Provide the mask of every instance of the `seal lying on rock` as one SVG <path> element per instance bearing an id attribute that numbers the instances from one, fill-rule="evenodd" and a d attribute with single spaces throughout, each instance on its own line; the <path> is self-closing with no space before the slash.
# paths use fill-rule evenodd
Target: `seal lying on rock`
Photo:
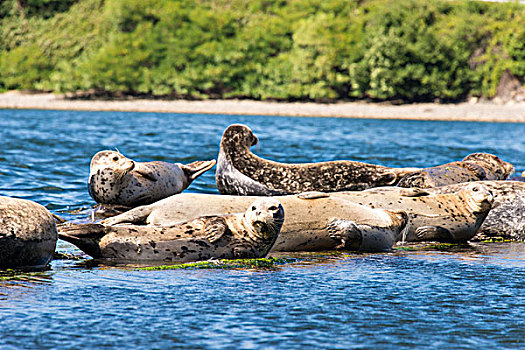
<path id="1" fill-rule="evenodd" d="M 125 205 L 131 207 L 151 203 L 174 194 L 179 193 L 188 187 L 192 181 L 215 165 L 215 160 L 205 161 L 198 161 L 185 165 L 177 163 L 173 164 L 159 161 L 149 162 L 136 162 L 115 151 L 101 151 L 94 155 L 91 161 L 88 185 L 89 194 L 97 203 Z"/>
<path id="2" fill-rule="evenodd" d="M 25 268 L 40 269 L 44 268 L 50 260 L 55 252 L 56 242 L 58 238 L 55 221 L 52 215 L 45 207 L 32 201 L 7 197 L 0 197 L 0 269 L 21 267 Z"/>
<path id="3" fill-rule="evenodd" d="M 317 193 L 310 195 L 293 195 L 272 197 L 279 200 L 282 204 L 286 213 L 286 218 L 277 241 L 271 251 L 309 251 L 332 250 L 336 248 L 343 248 L 349 250 L 374 251 L 384 251 L 390 249 L 406 223 L 407 218 L 405 212 L 394 212 L 366 207 L 349 201 L 322 193 Z M 107 225 L 113 225 L 121 223 L 168 225 L 195 217 L 204 215 L 236 213 L 258 197 L 218 195 L 187 193 L 182 193 L 167 198 L 150 205 L 138 207 L 102 222 Z"/>
<path id="4" fill-rule="evenodd" d="M 266 255 L 275 242 L 284 219 L 284 212 L 282 206 L 276 199 L 270 198 L 258 199 L 251 204 L 244 214 L 235 214 L 219 216 L 205 216 L 189 221 L 163 227 L 155 226 L 138 226 L 134 225 L 106 226 L 99 224 L 85 224 L 59 227 L 59 237 L 75 245 L 94 258 L 103 258 L 123 260 L 162 261 L 174 261 L 181 262 L 205 260 L 212 258 L 223 259 L 246 258 L 260 258 Z"/>
<path id="5" fill-rule="evenodd" d="M 250 151 L 250 147 L 256 144 L 258 140 L 246 125 L 230 125 L 225 131 L 221 140 L 216 173 L 216 184 L 221 194 L 246 195 L 261 195 L 266 196 L 290 194 L 296 194 L 308 191 L 315 191 L 328 192 L 344 190 L 360 190 L 378 186 L 395 185 L 401 177 L 416 169 L 390 168 L 382 166 L 346 160 L 333 161 L 314 163 L 292 164 L 280 163 L 264 159 L 255 155 Z"/>
<path id="6" fill-rule="evenodd" d="M 494 202 L 490 211 L 483 223 L 476 238 L 483 239 L 487 239 L 491 237 L 501 237 L 505 239 L 520 240 L 525 240 L 525 182 L 513 181 L 481 181 L 475 183 L 486 187 L 490 190 L 494 197 Z M 468 183 L 461 183 L 452 185 L 428 189 L 430 193 L 434 194 L 455 193 L 469 187 Z"/>
<path id="7" fill-rule="evenodd" d="M 411 187 L 424 188 L 429 188 L 443 186 L 456 183 L 484 180 L 505 180 L 514 170 L 512 164 L 505 162 L 495 155 L 484 153 L 475 153 L 466 156 L 463 160 L 423 169 L 406 175 L 399 181 L 398 186 L 407 188 Z"/>
<path id="8" fill-rule="evenodd" d="M 407 226 L 399 240 L 403 241 L 429 241 L 452 242 L 465 242 L 473 238 L 490 211 L 493 200 L 492 194 L 486 186 L 478 183 L 466 183 L 458 192 L 446 194 L 431 194 L 426 190 L 414 188 L 409 189 L 394 187 L 376 188 L 363 191 L 350 191 L 338 192 L 331 195 L 375 208 L 382 208 L 392 210 L 401 210 L 406 212 L 409 218 Z"/>

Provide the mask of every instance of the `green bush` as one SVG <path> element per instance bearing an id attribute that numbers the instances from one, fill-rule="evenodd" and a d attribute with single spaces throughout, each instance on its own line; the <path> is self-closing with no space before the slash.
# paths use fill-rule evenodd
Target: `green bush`
<path id="1" fill-rule="evenodd" d="M 213 1 L 165 0 L 7 0 L 0 3 L 0 89 L 42 89 L 60 92 L 94 91 L 109 94 L 138 94 L 183 98 L 237 98 L 328 101 L 351 98 L 422 100 L 458 100 L 470 95 L 493 96 L 503 73 L 507 71 L 522 80 L 525 74 L 525 10 L 523 5 L 462 1 L 431 0 L 426 2 L 411 0 L 400 2 L 392 0 L 345 1 L 335 0 L 217 0 Z"/>

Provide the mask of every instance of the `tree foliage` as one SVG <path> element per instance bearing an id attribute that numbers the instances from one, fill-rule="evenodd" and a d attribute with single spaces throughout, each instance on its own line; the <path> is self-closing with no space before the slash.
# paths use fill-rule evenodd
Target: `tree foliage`
<path id="1" fill-rule="evenodd" d="M 494 95 L 503 72 L 508 71 L 523 81 L 525 74 L 525 11 L 523 5 L 442 0 L 420 1 L 369 0 L 365 1 L 316 0 L 217 0 L 211 1 L 163 0 L 7 0 L 0 3 L 0 89 L 30 89 L 63 92 L 91 92 L 109 94 L 143 94 L 152 96 L 192 98 L 237 98 L 326 101 L 351 98 L 422 100 L 458 100 L 471 94 L 490 97 Z"/>

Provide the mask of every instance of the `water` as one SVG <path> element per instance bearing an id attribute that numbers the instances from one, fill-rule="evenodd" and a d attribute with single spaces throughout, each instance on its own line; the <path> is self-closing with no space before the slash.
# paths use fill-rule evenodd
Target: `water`
<path id="1" fill-rule="evenodd" d="M 230 349 L 249 348 L 310 349 L 392 349 L 403 348 L 432 349 L 525 348 L 525 245 L 521 243 L 480 244 L 422 251 L 397 250 L 380 254 L 297 254 L 298 261 L 265 270 L 187 270 L 145 271 L 127 267 L 92 266 L 84 260 L 54 260 L 49 271 L 15 276 L 12 280 L 0 280 L 0 349 L 39 348 L 50 349 L 119 348 Z M 262 157 L 284 162 L 308 162 L 341 159 L 359 160 L 390 166 L 430 166 L 460 159 L 472 152 L 492 152 L 515 165 L 517 171 L 525 170 L 525 124 L 365 120 L 361 119 L 263 117 L 258 116 L 190 115 L 140 113 L 0 110 L 0 194 L 38 201 L 56 214 L 70 220 L 83 219 L 94 204 L 86 189 L 91 156 L 99 150 L 117 148 L 127 156 L 140 161 L 158 160 L 187 163 L 192 161 L 216 158 L 221 134 L 230 123 L 242 123 L 250 126 L 261 142 L 253 151 Z M 213 169 L 197 179 L 187 191 L 216 193 Z M 59 240 L 59 251 L 82 255 L 72 246 Z"/>

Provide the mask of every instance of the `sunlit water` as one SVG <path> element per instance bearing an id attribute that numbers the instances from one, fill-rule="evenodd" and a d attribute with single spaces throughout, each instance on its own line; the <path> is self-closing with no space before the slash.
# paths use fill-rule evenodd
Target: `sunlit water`
<path id="1" fill-rule="evenodd" d="M 316 349 L 423 348 L 480 349 L 525 348 L 525 245 L 521 243 L 478 244 L 421 251 L 398 250 L 379 254 L 298 254 L 298 261 L 263 270 L 187 270 L 145 271 L 132 268 L 93 266 L 86 260 L 54 260 L 49 271 L 16 276 L 8 280 L 0 280 L 0 349 L 37 348 L 51 349 L 138 348 L 236 349 L 243 348 Z M 312 118 L 138 113 L 0 110 L 0 194 L 33 200 L 44 205 L 54 213 L 69 220 L 82 219 L 94 204 L 86 189 L 90 158 L 99 150 L 117 148 L 127 156 L 140 161 L 158 160 L 183 163 L 216 158 L 221 134 L 230 123 L 248 124 L 261 142 L 253 151 L 262 157 L 284 162 L 309 162 L 340 159 L 351 159 L 391 166 L 430 166 L 461 159 L 472 152 L 491 152 L 514 164 L 518 171 L 525 170 L 525 124 L 366 120 L 362 119 Z M 217 193 L 213 169 L 196 180 L 187 191 Z M 60 241 L 58 251 L 81 254 L 70 245 Z"/>

